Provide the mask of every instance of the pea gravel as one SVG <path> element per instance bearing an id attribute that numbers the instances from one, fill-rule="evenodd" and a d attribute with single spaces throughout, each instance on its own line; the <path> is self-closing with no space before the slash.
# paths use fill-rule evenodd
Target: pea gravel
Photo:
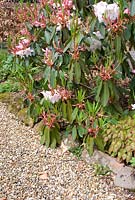
<path id="1" fill-rule="evenodd" d="M 83 161 L 78 159 L 74 156 L 68 152 L 63 154 L 61 148 L 58 148 L 54 150 L 50 149 L 46 149 L 45 146 L 40 145 L 39 140 L 39 135 L 30 128 L 25 126 L 20 122 L 19 122 L 15 116 L 8 112 L 7 108 L 4 104 L 0 103 L 0 200 L 135 200 L 135 193 L 124 190 L 113 185 L 113 176 L 95 176 L 93 170 L 92 166 L 88 165 Z"/>

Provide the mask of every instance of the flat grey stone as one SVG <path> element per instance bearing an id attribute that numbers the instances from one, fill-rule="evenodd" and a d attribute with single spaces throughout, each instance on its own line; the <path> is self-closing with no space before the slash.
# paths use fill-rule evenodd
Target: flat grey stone
<path id="1" fill-rule="evenodd" d="M 135 190 L 135 169 L 134 169 L 130 167 L 124 166 L 126 167 L 121 168 L 121 171 L 120 169 L 119 173 L 116 174 L 114 182 L 115 185 L 118 186 L 128 189 L 133 190 Z"/>

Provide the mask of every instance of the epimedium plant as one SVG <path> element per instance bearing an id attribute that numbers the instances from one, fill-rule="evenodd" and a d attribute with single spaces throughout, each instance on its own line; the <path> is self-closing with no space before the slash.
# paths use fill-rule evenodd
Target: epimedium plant
<path id="1" fill-rule="evenodd" d="M 102 136 L 102 132 L 107 121 L 103 111 L 114 107 L 118 112 L 122 112 L 122 106 L 120 99 L 126 94 L 131 95 L 129 90 L 125 88 L 119 83 L 127 78 L 131 80 L 134 78 L 134 70 L 135 62 L 130 53 L 130 49 L 134 48 L 135 40 L 134 34 L 135 32 L 135 4 L 133 0 L 129 5 L 126 0 L 109 1 L 105 2 L 92 0 L 88 1 L 70 0 L 41 0 L 40 2 L 32 4 L 21 4 L 17 11 L 18 19 L 20 22 L 20 31 L 10 44 L 10 51 L 13 55 L 12 67 L 12 71 L 25 93 L 26 100 L 24 105 L 28 107 L 28 112 L 36 123 L 41 120 L 43 124 L 41 132 L 41 143 L 53 148 L 60 143 L 60 133 L 71 133 L 74 140 L 80 139 L 91 155 L 95 144 L 99 149 L 104 150 L 104 144 Z M 130 103 L 134 103 L 132 97 Z"/>

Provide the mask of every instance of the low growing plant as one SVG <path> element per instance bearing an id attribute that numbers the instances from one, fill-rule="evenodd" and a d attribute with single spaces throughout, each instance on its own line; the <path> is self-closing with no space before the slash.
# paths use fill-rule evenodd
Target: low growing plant
<path id="1" fill-rule="evenodd" d="M 118 158 L 119 161 L 123 161 L 127 163 L 129 163 L 131 160 L 135 155 L 135 119 L 132 117 L 129 116 L 124 119 L 119 120 L 117 124 L 116 125 L 108 124 L 104 133 L 103 136 L 105 144 L 105 150 L 111 155 Z"/>
<path id="2" fill-rule="evenodd" d="M 19 89 L 19 85 L 17 82 L 16 85 L 13 81 L 9 80 L 7 81 L 6 81 L 2 83 L 0 83 L 0 93 L 9 92 L 17 92 Z"/>
<path id="3" fill-rule="evenodd" d="M 99 164 L 95 164 L 93 165 L 94 169 L 94 172 L 96 176 L 99 175 L 105 176 L 106 175 L 110 175 L 111 173 L 111 171 L 108 166 L 103 165 Z"/>

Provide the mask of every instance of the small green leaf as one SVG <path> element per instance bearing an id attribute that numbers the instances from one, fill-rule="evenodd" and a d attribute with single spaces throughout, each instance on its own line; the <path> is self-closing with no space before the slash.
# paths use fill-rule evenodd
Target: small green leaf
<path id="1" fill-rule="evenodd" d="M 45 35 L 46 43 L 49 44 L 50 44 L 51 37 L 51 33 L 49 31 L 45 30 Z"/>
<path id="2" fill-rule="evenodd" d="M 49 79 L 50 81 L 50 76 L 51 68 L 50 67 L 46 67 L 44 74 L 45 82 L 46 83 Z"/>
<path id="3" fill-rule="evenodd" d="M 72 119 L 72 106 L 70 102 L 71 101 L 67 101 L 67 118 L 70 123 Z"/>
<path id="4" fill-rule="evenodd" d="M 50 148 L 54 149 L 56 146 L 57 142 L 56 141 L 55 132 L 51 132 L 51 141 Z"/>
<path id="5" fill-rule="evenodd" d="M 125 27 L 127 28 L 124 30 L 124 36 L 126 40 L 129 40 L 131 36 L 131 32 L 132 26 L 133 25 L 129 24 Z"/>
<path id="6" fill-rule="evenodd" d="M 96 101 L 99 101 L 99 97 L 102 89 L 103 81 L 101 80 L 99 85 L 97 89 L 96 98 L 95 96 Z"/>
<path id="7" fill-rule="evenodd" d="M 61 139 L 59 131 L 60 127 L 59 128 L 58 124 L 55 124 L 55 128 L 53 128 L 52 132 L 53 132 L 56 140 L 56 144 L 60 144 L 61 143 Z"/>
<path id="8" fill-rule="evenodd" d="M 67 104 L 64 102 L 62 102 L 62 114 L 64 119 L 67 119 Z"/>
<path id="9" fill-rule="evenodd" d="M 109 98 L 109 94 L 110 96 L 109 92 L 108 83 L 105 81 L 103 84 L 103 92 L 101 98 L 101 102 L 104 107 L 107 105 Z"/>
<path id="10" fill-rule="evenodd" d="M 45 134 L 43 134 L 40 139 L 40 143 L 41 145 L 45 144 Z"/>
<path id="11" fill-rule="evenodd" d="M 84 37 L 84 36 L 81 32 L 77 32 L 79 33 L 76 35 L 76 43 L 79 44 L 80 44 L 80 43 Z"/>
<path id="12" fill-rule="evenodd" d="M 87 132 L 87 130 L 81 126 L 78 126 L 78 130 L 77 128 L 79 136 L 82 138 L 83 138 L 83 137 Z"/>
<path id="13" fill-rule="evenodd" d="M 81 75 L 81 68 L 78 62 L 77 61 L 74 65 L 74 76 L 75 82 L 79 84 L 80 83 Z"/>
<path id="14" fill-rule="evenodd" d="M 69 82 L 72 82 L 73 81 L 74 69 L 74 65 L 72 64 L 68 72 L 69 76 Z"/>
<path id="15" fill-rule="evenodd" d="M 115 45 L 117 58 L 119 59 L 121 52 L 121 44 L 122 40 L 121 42 L 121 36 L 117 35 L 115 39 Z"/>
<path id="16" fill-rule="evenodd" d="M 52 68 L 50 78 L 50 84 L 52 88 L 55 88 L 56 84 L 57 71 L 56 70 Z"/>
<path id="17" fill-rule="evenodd" d="M 70 48 L 72 44 L 72 40 L 70 39 L 69 38 L 68 42 L 65 47 L 63 51 L 64 54 L 69 48 Z"/>
<path id="18" fill-rule="evenodd" d="M 72 130 L 72 136 L 73 140 L 76 140 L 77 136 L 77 130 L 75 125 Z"/>
<path id="19" fill-rule="evenodd" d="M 76 119 L 78 112 L 78 108 L 77 107 L 73 110 L 72 115 L 72 122 Z"/>

